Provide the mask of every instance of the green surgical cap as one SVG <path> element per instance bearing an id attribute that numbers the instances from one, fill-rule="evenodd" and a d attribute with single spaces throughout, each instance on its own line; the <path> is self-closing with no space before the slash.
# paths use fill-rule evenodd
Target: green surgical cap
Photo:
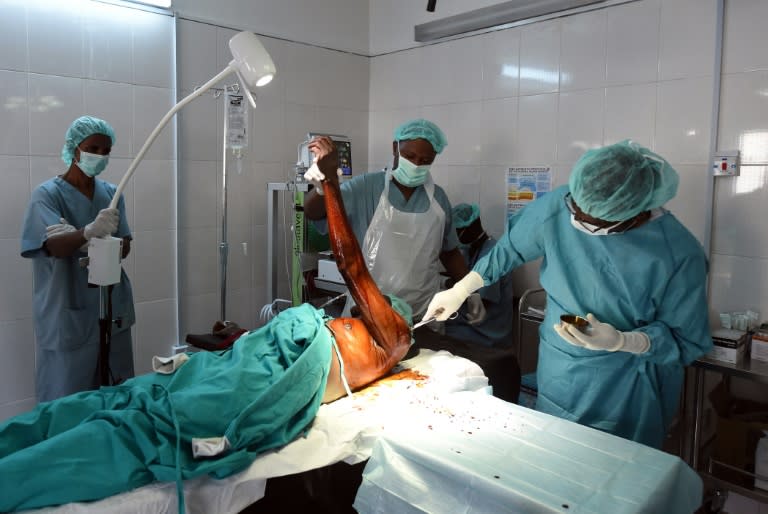
<path id="1" fill-rule="evenodd" d="M 398 297 L 393 295 L 387 295 L 389 298 L 393 309 L 404 318 L 404 320 L 408 323 L 409 327 L 413 325 L 412 314 L 412 309 L 410 305 L 406 302 Z"/>
<path id="2" fill-rule="evenodd" d="M 573 168 L 569 181 L 569 188 L 574 201 L 582 211 L 592 217 L 606 221 L 627 221 L 642 212 L 662 206 L 676 195 L 679 179 L 678 174 L 666 160 L 653 152 L 630 140 L 626 140 L 615 144 L 585 152 Z"/>
<path id="3" fill-rule="evenodd" d="M 436 153 L 440 154 L 447 144 L 447 140 L 445 135 L 439 127 L 430 121 L 423 119 L 416 119 L 405 122 L 394 130 L 394 140 L 399 142 L 405 140 L 424 139 L 430 142 Z"/>
<path id="4" fill-rule="evenodd" d="M 66 133 L 65 140 L 61 153 L 61 158 L 68 167 L 73 160 L 75 148 L 83 141 L 87 138 L 95 134 L 102 134 L 110 137 L 113 146 L 116 139 L 114 130 L 110 124 L 103 120 L 92 116 L 83 116 L 73 121 Z"/>
<path id="5" fill-rule="evenodd" d="M 452 219 L 455 230 L 467 227 L 479 218 L 479 206 L 476 204 L 461 203 L 453 207 L 452 212 Z"/>

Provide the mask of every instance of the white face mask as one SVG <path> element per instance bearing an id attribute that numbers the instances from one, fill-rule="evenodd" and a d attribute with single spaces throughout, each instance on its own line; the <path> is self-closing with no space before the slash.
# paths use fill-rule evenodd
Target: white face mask
<path id="1" fill-rule="evenodd" d="M 589 235 L 597 236 L 614 235 L 623 233 L 624 232 L 609 232 L 614 229 L 625 222 L 621 222 L 605 227 L 599 227 L 595 225 L 575 219 L 575 215 L 571 213 L 570 217 L 571 225 L 578 230 Z"/>

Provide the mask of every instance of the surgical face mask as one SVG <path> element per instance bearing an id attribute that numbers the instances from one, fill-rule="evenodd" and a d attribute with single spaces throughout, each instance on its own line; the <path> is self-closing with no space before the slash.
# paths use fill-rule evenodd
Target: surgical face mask
<path id="1" fill-rule="evenodd" d="M 401 155 L 399 155 L 398 166 L 393 172 L 394 178 L 401 184 L 408 187 L 416 187 L 424 184 L 430 171 L 431 165 L 416 165 Z"/>
<path id="2" fill-rule="evenodd" d="M 623 221 L 606 227 L 601 227 L 582 221 L 576 219 L 574 214 L 571 214 L 570 219 L 572 226 L 578 230 L 587 234 L 595 236 L 615 235 L 618 234 L 623 233 L 623 231 L 615 232 L 609 232 L 613 229 L 624 223 Z"/>
<path id="3" fill-rule="evenodd" d="M 106 167 L 109 160 L 109 156 L 89 153 L 80 150 L 80 160 L 76 164 L 85 174 L 91 177 L 94 177 L 100 174 Z"/>

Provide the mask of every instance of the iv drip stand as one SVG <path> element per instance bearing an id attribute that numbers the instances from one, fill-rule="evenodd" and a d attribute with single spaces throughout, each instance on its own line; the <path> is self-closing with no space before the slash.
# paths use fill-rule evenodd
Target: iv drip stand
<path id="1" fill-rule="evenodd" d="M 227 280 L 228 247 L 227 230 L 227 165 L 228 160 L 227 135 L 229 126 L 228 119 L 228 115 L 226 107 L 227 95 L 223 95 L 225 104 L 224 115 L 222 147 L 223 147 L 222 168 L 222 192 L 221 203 L 222 207 L 221 230 L 221 239 L 219 244 L 220 270 L 220 321 L 226 322 L 226 302 Z"/>

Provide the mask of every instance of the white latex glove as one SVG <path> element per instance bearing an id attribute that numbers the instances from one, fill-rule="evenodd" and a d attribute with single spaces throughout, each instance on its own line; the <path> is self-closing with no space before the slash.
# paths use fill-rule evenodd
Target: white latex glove
<path id="1" fill-rule="evenodd" d="M 68 223 L 65 218 L 60 218 L 60 223 L 52 225 L 46 227 L 46 239 L 59 235 L 74 232 L 78 230 L 75 227 Z"/>
<path id="2" fill-rule="evenodd" d="M 636 331 L 622 332 L 617 330 L 610 324 L 601 322 L 591 313 L 585 317 L 591 326 L 587 333 L 583 333 L 570 324 L 562 323 L 554 325 L 555 331 L 565 340 L 571 344 L 593 350 L 602 350 L 611 352 L 618 351 L 623 351 L 638 354 L 646 353 L 650 347 L 650 339 L 645 333 Z"/>
<path id="3" fill-rule="evenodd" d="M 322 183 L 326 178 L 324 174 L 319 168 L 315 162 L 313 162 L 312 166 L 305 172 L 304 176 L 305 180 L 312 184 L 319 195 L 323 195 L 324 193 L 323 187 Z M 337 176 L 341 176 L 343 173 L 339 167 L 337 170 Z"/>
<path id="4" fill-rule="evenodd" d="M 108 236 L 115 232 L 117 229 L 119 221 L 119 212 L 117 208 L 107 208 L 101 210 L 93 221 L 85 226 L 84 231 L 84 236 L 87 241 L 94 237 L 103 237 Z"/>
<path id="5" fill-rule="evenodd" d="M 470 271 L 467 275 L 455 284 L 452 288 L 438 293 L 434 296 L 429 304 L 426 312 L 422 319 L 424 321 L 434 317 L 438 321 L 444 321 L 457 311 L 462 304 L 472 293 L 484 286 L 483 278 L 476 271 Z"/>
<path id="6" fill-rule="evenodd" d="M 467 321 L 471 326 L 482 322 L 485 318 L 487 313 L 481 297 L 479 293 L 472 293 L 467 299 L 467 313 L 466 315 Z"/>

